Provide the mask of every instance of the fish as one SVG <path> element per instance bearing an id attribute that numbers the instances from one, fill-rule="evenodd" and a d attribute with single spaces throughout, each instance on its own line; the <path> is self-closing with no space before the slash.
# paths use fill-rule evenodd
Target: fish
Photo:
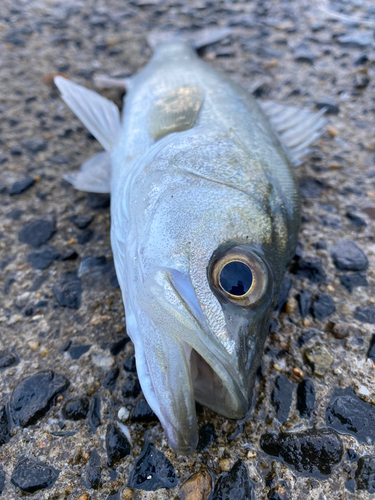
<path id="1" fill-rule="evenodd" d="M 309 145 L 323 133 L 325 124 L 324 109 L 316 113 L 295 107 L 265 101 L 259 102 L 237 84 L 202 60 L 189 43 L 175 40 L 159 44 L 145 67 L 138 73 L 122 82 L 126 88 L 122 118 L 116 105 L 97 93 L 60 76 L 54 80 L 65 102 L 104 148 L 75 171 L 65 173 L 63 177 L 78 190 L 111 194 L 111 243 L 116 271 L 123 298 L 127 332 L 134 344 L 138 376 L 145 398 L 160 420 L 171 447 L 178 455 L 194 454 L 198 440 L 196 401 L 228 419 L 241 419 L 246 416 L 254 391 L 255 376 L 261 360 L 273 310 L 286 269 L 295 252 L 300 222 L 300 200 L 295 166 L 309 151 Z"/>

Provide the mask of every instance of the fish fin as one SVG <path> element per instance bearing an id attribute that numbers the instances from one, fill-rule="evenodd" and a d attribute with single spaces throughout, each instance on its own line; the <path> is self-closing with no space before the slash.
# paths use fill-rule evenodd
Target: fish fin
<path id="1" fill-rule="evenodd" d="M 163 43 L 170 42 L 183 42 L 190 45 L 197 50 L 222 40 L 232 33 L 233 30 L 229 28 L 219 28 L 211 28 L 203 29 L 197 32 L 193 33 L 160 32 L 156 31 L 152 32 L 147 35 L 147 42 L 151 49 L 154 51 L 157 46 Z"/>
<path id="2" fill-rule="evenodd" d="M 118 107 L 112 102 L 97 93 L 64 78 L 60 76 L 53 78 L 56 85 L 62 94 L 62 98 L 81 121 L 100 143 L 107 152 L 113 150 L 118 141 L 121 125 Z"/>
<path id="3" fill-rule="evenodd" d="M 110 193 L 111 167 L 111 161 L 110 152 L 103 151 L 90 158 L 82 164 L 79 170 L 66 172 L 62 177 L 77 189 L 83 191 L 97 193 Z"/>
<path id="4" fill-rule="evenodd" d="M 325 126 L 329 120 L 323 116 L 327 108 L 323 108 L 319 111 L 315 113 L 298 107 L 282 105 L 272 101 L 258 101 L 259 104 L 271 123 L 294 165 L 297 166 L 304 162 L 301 159 L 312 151 L 309 146 L 325 132 Z"/>
<path id="5" fill-rule="evenodd" d="M 193 86 L 182 86 L 168 92 L 152 105 L 149 116 L 149 130 L 150 134 L 155 141 L 171 133 L 187 130 L 193 127 L 196 121 L 199 112 L 203 102 L 203 96 L 200 88 Z"/>

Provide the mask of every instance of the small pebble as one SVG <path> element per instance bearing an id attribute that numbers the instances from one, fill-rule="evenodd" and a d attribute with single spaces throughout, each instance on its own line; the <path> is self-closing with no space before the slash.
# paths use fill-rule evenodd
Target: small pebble
<path id="1" fill-rule="evenodd" d="M 143 399 L 138 401 L 135 407 L 131 416 L 131 423 L 140 422 L 146 423 L 149 422 L 155 422 L 160 421 L 149 405 L 146 400 Z"/>
<path id="2" fill-rule="evenodd" d="M 127 487 L 125 487 L 122 492 L 121 499 L 124 500 L 132 500 L 134 494 L 134 490 L 131 489 Z"/>
<path id="3" fill-rule="evenodd" d="M 315 374 L 319 376 L 324 376 L 325 372 L 329 369 L 332 364 L 334 360 L 333 356 L 331 354 L 323 344 L 318 343 L 313 346 L 305 350 L 306 357 L 311 364 L 313 368 Z"/>
<path id="4" fill-rule="evenodd" d="M 282 425 L 287 421 L 290 409 L 294 387 L 294 384 L 290 382 L 286 375 L 281 375 L 276 378 L 275 382 L 275 386 L 272 392 L 271 397 L 271 403 L 275 406 L 276 410 L 276 417 Z"/>
<path id="5" fill-rule="evenodd" d="M 181 486 L 179 492 L 182 500 L 207 500 L 212 490 L 212 479 L 209 473 L 205 468 L 189 477 Z"/>
<path id="6" fill-rule="evenodd" d="M 361 271 L 367 269 L 368 265 L 368 260 L 363 252 L 353 241 L 347 240 L 340 240 L 339 242 L 330 247 L 330 254 L 335 265 L 337 269 L 342 270 Z"/>
<path id="7" fill-rule="evenodd" d="M 71 398 L 66 401 L 62 409 L 62 414 L 65 419 L 78 421 L 76 420 L 86 419 L 89 409 L 89 398 L 85 397 L 74 397 L 76 398 Z"/>
<path id="8" fill-rule="evenodd" d="M 79 309 L 81 304 L 82 287 L 80 278 L 74 273 L 65 273 L 53 286 L 53 292 L 56 299 L 60 306 L 65 307 L 72 309 Z"/>
<path id="9" fill-rule="evenodd" d="M 313 382 L 309 379 L 306 378 L 299 383 L 297 389 L 297 408 L 302 418 L 310 418 L 315 405 L 315 388 Z"/>
<path id="10" fill-rule="evenodd" d="M 18 234 L 19 239 L 22 243 L 26 243 L 30 245 L 35 248 L 37 248 L 46 243 L 53 236 L 56 231 L 56 221 L 52 218 L 42 218 L 33 221 L 29 223 L 25 224 Z"/>
<path id="11" fill-rule="evenodd" d="M 12 394 L 10 404 L 10 409 L 13 420 L 15 424 L 24 427 L 34 424 L 45 415 L 55 402 L 55 398 L 69 387 L 70 382 L 63 376 L 50 370 L 45 370 L 22 380 L 15 388 Z"/>
<path id="12" fill-rule="evenodd" d="M 209 423 L 204 425 L 200 428 L 199 433 L 199 438 L 197 448 L 197 452 L 204 451 L 217 439 L 217 435 L 213 424 L 211 422 Z"/>
<path id="13" fill-rule="evenodd" d="M 131 449 L 130 444 L 127 438 L 114 423 L 109 423 L 107 426 L 106 436 L 106 440 L 107 462 L 109 467 L 112 467 L 120 461 L 121 459 L 130 454 Z"/>
<path id="14" fill-rule="evenodd" d="M 253 487 L 250 480 L 246 464 L 241 460 L 237 460 L 230 471 L 222 474 L 216 483 L 212 500 L 242 500 L 251 499 L 253 495 Z"/>
<path id="15" fill-rule="evenodd" d="M 326 425 L 341 433 L 353 435 L 359 443 L 375 444 L 375 405 L 364 401 L 355 394 L 352 388 L 336 389 L 333 393 L 329 404 L 326 410 Z"/>
<path id="16" fill-rule="evenodd" d="M 316 296 L 311 309 L 313 317 L 319 321 L 329 316 L 334 313 L 336 309 L 335 304 L 333 300 L 330 295 L 326 294 L 320 294 Z"/>
<path id="17" fill-rule="evenodd" d="M 24 192 L 34 185 L 35 181 L 35 179 L 29 176 L 28 176 L 23 179 L 15 182 L 14 182 L 9 191 L 10 196 L 11 195 L 16 195 L 20 194 Z"/>

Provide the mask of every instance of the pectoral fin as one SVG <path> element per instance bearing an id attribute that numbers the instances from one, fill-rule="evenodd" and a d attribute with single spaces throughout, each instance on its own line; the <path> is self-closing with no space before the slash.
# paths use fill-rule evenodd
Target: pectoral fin
<path id="1" fill-rule="evenodd" d="M 104 151 L 95 155 L 82 164 L 81 168 L 78 170 L 68 172 L 62 176 L 67 181 L 71 183 L 78 190 L 96 193 L 110 193 L 111 165 L 111 160 L 110 153 Z"/>
<path id="2" fill-rule="evenodd" d="M 87 128 L 95 137 L 100 143 L 106 151 L 112 151 L 117 143 L 119 138 L 121 125 L 118 107 L 112 102 L 97 93 L 59 76 L 53 80 L 62 94 L 62 98 Z"/>
<path id="3" fill-rule="evenodd" d="M 149 116 L 149 132 L 153 139 L 157 140 L 171 133 L 184 131 L 193 127 L 196 122 L 199 112 L 203 102 L 203 96 L 200 88 L 193 86 L 182 86 L 168 92 L 152 105 Z"/>
<path id="4" fill-rule="evenodd" d="M 298 107 L 282 105 L 271 101 L 257 101 L 265 113 L 287 151 L 292 161 L 296 167 L 303 162 L 300 160 L 310 152 L 309 146 L 325 132 L 325 126 L 328 120 L 323 116 L 326 110 L 324 108 L 316 113 Z"/>

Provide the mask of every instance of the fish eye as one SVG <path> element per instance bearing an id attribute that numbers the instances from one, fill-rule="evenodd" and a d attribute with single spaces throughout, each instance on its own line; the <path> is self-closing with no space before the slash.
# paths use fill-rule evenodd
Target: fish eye
<path id="1" fill-rule="evenodd" d="M 261 258 L 256 254 L 245 247 L 234 247 L 213 257 L 209 272 L 209 277 L 211 285 L 215 291 L 233 303 L 243 307 L 248 307 L 259 301 L 266 291 L 268 283 L 268 278 L 267 269 Z"/>

